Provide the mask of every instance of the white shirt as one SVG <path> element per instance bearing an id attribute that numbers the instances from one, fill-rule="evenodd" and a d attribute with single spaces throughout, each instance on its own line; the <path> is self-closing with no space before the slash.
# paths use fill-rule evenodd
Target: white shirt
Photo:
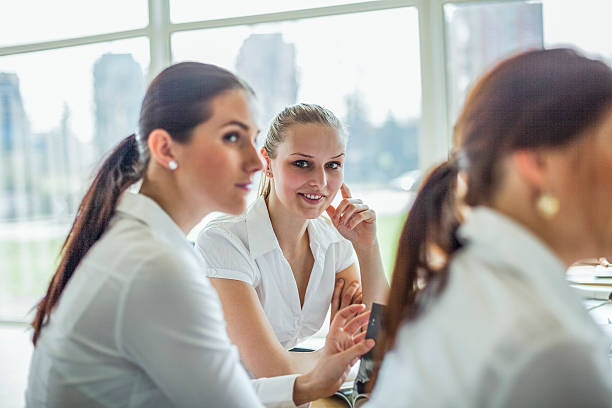
<path id="1" fill-rule="evenodd" d="M 272 226 L 264 198 L 260 196 L 245 214 L 238 216 L 224 216 L 210 222 L 202 231 L 197 240 L 197 245 L 208 266 L 206 272 L 209 277 L 239 280 L 246 282 L 254 287 L 266 315 L 280 343 L 288 349 L 317 332 L 324 322 L 332 297 L 336 274 L 355 263 L 354 251 L 351 243 L 340 235 L 330 222 L 321 217 L 308 221 L 307 229 L 314 261 L 303 303 L 301 308 L 298 290 L 293 273 L 280 247 Z"/>
<path id="2" fill-rule="evenodd" d="M 124 193 L 108 229 L 86 255 L 71 278 L 41 335 L 31 361 L 26 401 L 27 407 L 111 407 L 251 407 L 260 406 L 258 396 L 271 407 L 294 407 L 292 400 L 293 386 L 296 376 L 289 376 L 256 380 L 252 385 L 239 361 L 236 349 L 228 339 L 218 296 L 208 280 L 201 272 L 205 265 L 177 225 L 154 201 L 142 195 Z"/>
<path id="3" fill-rule="evenodd" d="M 565 281 L 565 268 L 547 247 L 523 227 L 498 213 L 486 208 L 476 208 L 459 231 L 459 237 L 466 245 L 451 260 L 449 284 L 417 321 L 403 324 L 398 333 L 395 348 L 385 356 L 369 407 L 612 407 L 609 341 L 589 316 L 581 301 Z"/>

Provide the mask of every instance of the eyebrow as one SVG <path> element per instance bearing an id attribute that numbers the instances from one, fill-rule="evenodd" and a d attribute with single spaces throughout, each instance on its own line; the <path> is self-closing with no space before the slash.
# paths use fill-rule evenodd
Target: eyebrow
<path id="1" fill-rule="evenodd" d="M 232 120 L 223 124 L 221 127 L 229 126 L 230 125 L 234 125 L 238 126 L 244 130 L 247 131 L 251 128 L 246 124 L 240 121 L 236 120 Z M 261 132 L 259 131 L 261 130 L 257 129 L 257 133 Z"/>
<path id="2" fill-rule="evenodd" d="M 291 155 L 297 155 L 302 156 L 308 158 L 313 158 L 314 156 L 298 152 L 294 152 L 296 153 L 292 153 Z M 334 159 L 339 158 L 345 155 L 345 153 L 341 153 L 335 156 L 330 158 L 330 159 Z"/>

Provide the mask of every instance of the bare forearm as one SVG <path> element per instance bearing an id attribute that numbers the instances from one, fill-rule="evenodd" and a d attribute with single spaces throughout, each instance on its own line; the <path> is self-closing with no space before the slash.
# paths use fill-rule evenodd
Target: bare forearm
<path id="1" fill-rule="evenodd" d="M 309 352 L 296 352 L 284 351 L 278 354 L 254 353 L 249 359 L 248 357 L 243 359 L 247 367 L 256 378 L 267 377 L 271 377 L 294 374 L 303 374 L 308 372 L 315 366 L 321 355 L 321 351 Z"/>
<path id="2" fill-rule="evenodd" d="M 372 302 L 381 303 L 386 303 L 389 287 L 383 268 L 378 240 L 371 247 L 363 248 L 355 248 L 359 264 L 362 288 L 363 302 L 370 309 Z"/>
<path id="3" fill-rule="evenodd" d="M 311 352 L 287 352 L 291 372 L 285 374 L 303 374 L 309 372 L 316 364 L 322 353 L 322 350 Z"/>

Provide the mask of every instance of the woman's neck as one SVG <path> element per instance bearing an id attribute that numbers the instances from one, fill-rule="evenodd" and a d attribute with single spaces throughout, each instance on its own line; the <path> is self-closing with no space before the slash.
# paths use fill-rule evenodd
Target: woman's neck
<path id="1" fill-rule="evenodd" d="M 171 175 L 165 175 L 159 171 L 149 175 L 149 171 L 143 180 L 139 193 L 149 197 L 159 205 L 186 235 L 203 219 L 207 212 L 198 207 L 196 203 L 191 200 L 185 199 L 177 188 L 175 182 L 168 179 Z"/>
<path id="2" fill-rule="evenodd" d="M 272 192 L 265 201 L 267 206 L 270 219 L 273 229 L 282 251 L 288 257 L 301 252 L 301 250 L 308 246 L 308 237 L 307 232 L 308 220 L 295 215 L 288 210 Z"/>
<path id="3" fill-rule="evenodd" d="M 565 265 L 569 266 L 578 260 L 593 256 L 592 250 L 595 246 L 590 243 L 590 237 L 587 231 L 582 231 L 579 224 L 575 223 L 571 216 L 560 213 L 550 220 L 544 218 L 535 208 L 535 201 L 537 197 L 525 191 L 512 192 L 498 194 L 489 206 L 522 225 L 547 245 Z"/>

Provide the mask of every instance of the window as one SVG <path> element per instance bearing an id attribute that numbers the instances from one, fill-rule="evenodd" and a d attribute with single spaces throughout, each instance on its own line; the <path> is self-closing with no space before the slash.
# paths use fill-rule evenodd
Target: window
<path id="1" fill-rule="evenodd" d="M 0 320 L 24 320 L 27 312 L 43 294 L 56 263 L 58 252 L 95 167 L 99 164 L 102 156 L 122 138 L 134 132 L 145 87 L 145 74 L 149 64 L 148 41 L 143 38 L 126 40 L 0 57 L 0 221 L 2 225 L 0 239 L 0 312 Z"/>
<path id="2" fill-rule="evenodd" d="M 518 52 L 536 48 L 565 47 L 576 48 L 585 53 L 612 62 L 612 44 L 608 40 L 612 33 L 607 17 L 612 14 L 612 3 L 604 0 L 590 0 L 578 2 L 558 0 L 541 0 L 537 1 L 472 2 L 450 2 L 444 5 L 444 17 L 445 21 L 447 82 L 449 101 L 448 110 L 452 123 L 457 118 L 467 92 L 476 79 L 502 59 Z"/>
<path id="3" fill-rule="evenodd" d="M 0 16 L 0 47 L 85 36 L 142 28 L 148 25 L 147 0 L 132 0 L 128 1 L 116 0 L 95 1 L 65 0 L 42 1 L 38 0 L 22 0 L 16 1 L 4 2 Z"/>

